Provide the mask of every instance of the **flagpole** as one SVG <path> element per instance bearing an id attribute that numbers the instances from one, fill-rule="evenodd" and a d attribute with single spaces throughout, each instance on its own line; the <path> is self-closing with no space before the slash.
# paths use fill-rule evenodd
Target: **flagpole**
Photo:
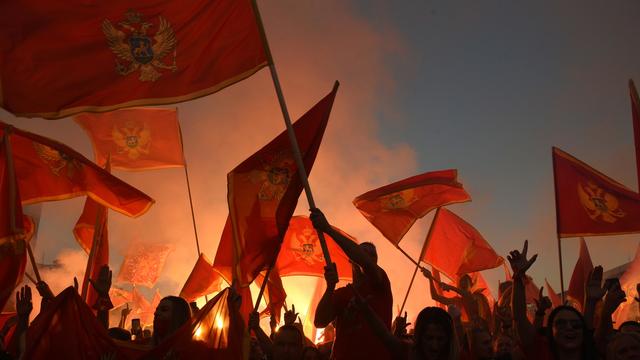
<path id="1" fill-rule="evenodd" d="M 307 174 L 294 130 L 292 124 L 274 62 L 262 20 L 256 0 L 252 0 L 252 2 L 258 26 L 263 43 L 268 62 L 271 75 L 283 116 L 290 142 L 292 147 L 294 158 L 299 176 L 304 188 L 308 203 L 310 208 L 316 208 L 316 206 L 308 180 Z M 324 235 L 321 231 L 317 231 L 324 257 L 327 265 L 331 264 L 331 259 Z M 337 81 L 335 86 L 338 86 Z"/>
<path id="2" fill-rule="evenodd" d="M 636 115 L 640 116 L 639 110 L 640 103 L 640 99 L 638 98 L 638 94 L 632 79 L 629 79 L 629 86 L 632 105 L 632 122 L 634 134 L 634 138 L 636 161 L 636 168 L 639 193 L 640 191 L 640 125 L 639 121 L 640 121 Z"/>
<path id="3" fill-rule="evenodd" d="M 4 128 L 3 139 L 8 170 L 9 182 L 9 201 L 10 207 L 9 211 L 10 229 L 11 234 L 14 235 L 17 233 L 16 222 L 16 215 L 15 211 L 17 199 L 17 188 L 14 164 L 10 139 L 10 135 L 13 128 L 11 125 Z M 41 278 L 33 254 L 30 244 L 23 238 L 26 249 L 34 271 L 37 281 L 40 282 Z"/>
<path id="4" fill-rule="evenodd" d="M 264 280 L 259 292 L 256 302 L 254 306 L 254 312 L 257 312 L 265 290 L 272 270 L 275 266 L 275 264 L 281 248 L 280 244 L 278 247 L 278 251 L 272 262 L 267 269 L 264 276 Z"/>
<path id="5" fill-rule="evenodd" d="M 403 310 L 405 306 L 418 270 L 420 267 L 419 263 L 422 259 L 429 243 L 431 239 L 433 228 L 439 214 L 441 207 L 438 207 L 432 220 L 429 230 L 422 247 L 419 259 L 417 263 L 408 288 L 406 293 L 401 307 L 399 313 L 399 317 Z"/>
<path id="6" fill-rule="evenodd" d="M 96 255 L 95 254 L 98 250 L 101 245 L 103 225 L 104 225 L 103 212 L 106 217 L 106 208 L 102 208 L 104 209 L 99 209 L 96 218 L 96 222 L 94 226 L 94 230 L 91 249 L 90 249 L 84 278 L 82 286 L 81 295 L 82 299 L 86 302 L 88 294 L 88 290 L 89 280 L 93 271 L 93 260 Z"/>
<path id="7" fill-rule="evenodd" d="M 179 121 L 178 122 L 178 127 L 180 138 L 183 159 L 184 169 L 187 187 L 190 207 L 191 212 L 192 222 L 196 243 L 197 255 L 199 257 L 201 253 L 195 217 L 195 215 L 192 198 L 192 194 L 191 190 L 189 177 L 184 149 L 184 145 L 181 128 Z"/>
<path id="8" fill-rule="evenodd" d="M 561 290 L 561 298 L 563 305 L 565 301 L 565 292 L 563 274 L 563 266 L 561 244 L 561 240 L 558 219 L 558 195 L 556 181 L 556 163 L 555 156 L 553 156 L 553 147 L 552 150 L 552 162 L 553 166 L 554 188 L 555 203 L 556 219 L 556 231 L 558 247 L 559 265 L 560 278 Z"/>

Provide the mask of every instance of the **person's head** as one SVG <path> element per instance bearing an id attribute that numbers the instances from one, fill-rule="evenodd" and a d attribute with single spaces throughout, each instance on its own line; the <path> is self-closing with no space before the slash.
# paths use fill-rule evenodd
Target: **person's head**
<path id="1" fill-rule="evenodd" d="M 322 360 L 322 355 L 318 349 L 312 346 L 308 346 L 303 349 L 301 359 L 304 360 Z"/>
<path id="2" fill-rule="evenodd" d="M 632 332 L 639 333 L 640 335 L 640 324 L 639 322 L 630 320 L 630 321 L 623 322 L 618 328 L 619 332 L 624 333 Z"/>
<path id="3" fill-rule="evenodd" d="M 180 297 L 172 296 L 167 296 L 161 300 L 154 312 L 153 327 L 154 331 L 153 334 L 154 341 L 157 343 L 161 341 L 174 332 L 191 319 L 191 310 L 189 305 L 186 300 Z"/>
<path id="4" fill-rule="evenodd" d="M 357 245 L 377 264 L 378 257 L 376 248 L 374 244 L 370 242 L 364 242 Z M 353 282 L 356 283 L 360 282 L 363 278 L 363 272 L 359 265 L 354 262 L 351 262 L 352 266 Z"/>
<path id="5" fill-rule="evenodd" d="M 121 328 L 117 327 L 113 327 L 108 329 L 108 333 L 111 338 L 114 339 L 124 341 L 130 341 L 131 339 L 131 334 L 128 330 Z"/>
<path id="6" fill-rule="evenodd" d="M 419 313 L 415 323 L 414 336 L 414 341 L 415 351 L 420 359 L 448 359 L 457 357 L 457 350 L 454 329 L 452 320 L 450 316 L 445 310 L 435 307 L 426 307 Z"/>
<path id="7" fill-rule="evenodd" d="M 505 334 L 502 334 L 497 336 L 494 340 L 493 347 L 494 355 L 497 357 L 505 356 L 509 354 L 513 351 L 514 344 L 513 339 L 509 336 Z"/>
<path id="8" fill-rule="evenodd" d="M 298 360 L 301 358 L 303 347 L 303 335 L 298 328 L 292 325 L 284 325 L 273 335 L 273 360 Z"/>
<path id="9" fill-rule="evenodd" d="M 492 339 L 491 335 L 487 329 L 480 327 L 473 327 L 470 332 L 470 342 L 471 352 L 475 357 L 477 359 L 490 359 L 493 355 L 492 343 Z"/>
<path id="10" fill-rule="evenodd" d="M 582 314 L 572 307 L 564 305 L 555 308 L 549 315 L 547 327 L 548 335 L 553 350 L 557 352 L 563 352 L 584 351 L 586 326 Z"/>
<path id="11" fill-rule="evenodd" d="M 612 337 L 607 345 L 606 358 L 608 360 L 623 360 L 640 359 L 640 334 L 633 332 L 628 332 L 624 333 L 619 333 Z"/>
<path id="12" fill-rule="evenodd" d="M 458 286 L 460 289 L 469 291 L 472 287 L 473 286 L 473 282 L 471 278 L 468 274 L 464 274 L 466 275 L 461 276 L 458 282 Z"/>

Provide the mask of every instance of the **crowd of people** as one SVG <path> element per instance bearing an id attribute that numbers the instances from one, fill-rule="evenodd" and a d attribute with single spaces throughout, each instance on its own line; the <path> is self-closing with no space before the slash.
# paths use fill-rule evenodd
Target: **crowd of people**
<path id="1" fill-rule="evenodd" d="M 640 301 L 636 298 L 628 298 L 617 281 L 603 281 L 602 267 L 596 266 L 585 283 L 584 303 L 576 307 L 566 304 L 553 307 L 550 299 L 539 293 L 533 317 L 528 316 L 526 296 L 527 272 L 536 262 L 537 255 L 529 256 L 526 240 L 522 250 L 512 250 L 507 258 L 513 273 L 506 297 L 492 305 L 478 292 L 471 291 L 472 279 L 463 275 L 455 286 L 442 283 L 426 267 L 421 271 L 431 284 L 431 296 L 441 307 L 427 306 L 417 314 L 412 329 L 406 313 L 393 319 L 392 309 L 393 301 L 390 282 L 386 273 L 377 263 L 378 258 L 375 245 L 368 242 L 357 244 L 332 227 L 319 209 L 312 209 L 311 218 L 315 228 L 333 238 L 352 262 L 353 283 L 337 289 L 338 277 L 335 263 L 325 267 L 326 290 L 316 307 L 314 326 L 325 329 L 323 342 L 316 344 L 305 336 L 294 306 L 284 312 L 284 325 L 278 328 L 272 320 L 270 335 L 260 327 L 260 315 L 256 312 L 249 314 L 246 326 L 250 339 L 248 360 L 320 360 L 397 359 L 402 360 L 507 359 L 604 359 L 611 360 L 640 359 L 640 323 L 631 320 L 615 325 L 611 316 L 624 301 Z M 104 266 L 97 281 L 90 283 L 100 296 L 93 307 L 97 318 L 112 339 L 152 348 L 160 346 L 195 317 L 199 309 L 180 297 L 170 296 L 161 300 L 154 313 L 153 332 L 145 334 L 139 329 L 124 329 L 128 310 L 124 308 L 119 326 L 109 328 L 111 272 Z M 0 340 L 5 337 L 9 328 L 14 328 L 11 341 L 0 341 L 3 347 L 1 359 L 23 358 L 33 298 L 31 288 L 25 285 L 16 294 L 16 318 L 8 321 L 0 333 Z M 47 311 L 56 298 L 45 282 L 38 282 L 36 288 L 41 297 L 40 316 Z M 231 287 L 229 297 L 232 311 L 239 311 L 237 295 Z"/>

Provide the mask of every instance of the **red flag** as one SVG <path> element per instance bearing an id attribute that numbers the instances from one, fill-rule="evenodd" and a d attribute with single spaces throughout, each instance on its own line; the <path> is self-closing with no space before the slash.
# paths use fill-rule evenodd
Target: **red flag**
<path id="1" fill-rule="evenodd" d="M 546 278 L 545 281 L 545 286 L 547 291 L 547 295 L 551 301 L 552 305 L 554 308 L 563 304 L 561 298 L 555 291 L 551 286 L 547 280 Z"/>
<path id="2" fill-rule="evenodd" d="M 100 112 L 136 105 L 151 105 L 181 102 L 210 94 L 245 78 L 268 64 L 251 2 L 247 0 L 224 0 L 220 1 L 192 0 L 179 2 L 142 0 L 137 2 L 134 10 L 129 1 L 110 1 L 89 6 L 79 1 L 54 3 L 40 0 L 21 0 L 1 3 L 0 13 L 13 15 L 4 18 L 0 26 L 0 79 L 3 89 L 0 99 L 2 107 L 19 116 L 59 118 L 85 111 Z M 60 17 L 50 14 L 66 14 Z"/>
<path id="3" fill-rule="evenodd" d="M 248 340 L 245 336 L 245 330 L 244 321 L 228 297 L 229 290 L 225 289 L 207 303 L 190 322 L 186 324 L 170 337 L 145 355 L 142 359 L 162 359 L 166 358 L 187 359 L 203 359 L 207 358 L 224 359 L 243 359 L 248 350 Z"/>
<path id="4" fill-rule="evenodd" d="M 27 333 L 27 347 L 24 355 L 25 359 L 51 359 L 52 354 L 64 355 L 64 359 L 100 359 L 106 356 L 115 359 L 124 359 L 124 358 L 103 326 L 99 323 L 94 314 L 77 293 L 73 287 L 69 287 L 62 292 L 51 302 L 46 311 L 40 313 L 29 326 Z"/>
<path id="5" fill-rule="evenodd" d="M 560 238 L 569 237 L 636 233 L 640 232 L 640 195 L 620 184 L 586 164 L 559 149 L 554 147 L 553 152 L 554 175 L 556 200 L 557 233 Z"/>
<path id="6" fill-rule="evenodd" d="M 293 276 L 295 275 L 323 277 L 325 262 L 317 234 L 311 222 L 307 216 L 293 216 L 290 221 L 287 231 L 283 240 L 276 264 L 278 271 L 281 276 Z M 349 259 L 331 237 L 325 235 L 327 246 L 331 255 L 331 259 L 337 266 L 339 278 L 348 281 L 352 280 L 352 271 Z M 355 242 L 358 242 L 355 238 L 337 229 Z"/>
<path id="7" fill-rule="evenodd" d="M 581 237 L 580 242 L 579 257 L 574 268 L 567 292 L 567 296 L 574 300 L 581 309 L 584 303 L 585 288 L 589 275 L 593 271 L 594 267 L 585 240 Z"/>
<path id="8" fill-rule="evenodd" d="M 285 131 L 239 165 L 228 174 L 228 191 L 229 217 L 222 236 L 213 266 L 224 275 L 229 276 L 231 267 L 235 273 L 232 278 L 237 278 L 241 287 L 247 287 L 260 272 L 273 262 L 303 187 L 298 174 L 287 132 Z M 293 125 L 307 173 L 310 173 L 325 130 L 338 87 L 337 81 L 332 91 L 303 116 Z"/>
<path id="9" fill-rule="evenodd" d="M 0 312 L 0 333 L 6 331 L 4 334 L 4 338 L 0 338 L 0 348 L 5 349 L 9 346 L 16 328 L 17 318 L 17 312 Z"/>
<path id="10" fill-rule="evenodd" d="M 629 87 L 631 103 L 633 124 L 636 159 L 636 164 L 637 176 L 639 191 L 640 189 L 640 99 L 639 97 L 633 81 L 630 78 L 629 83 Z"/>
<path id="11" fill-rule="evenodd" d="M 65 145 L 53 140 L 12 127 L 0 121 L 0 135 L 7 131 L 10 135 L 14 161 L 20 196 L 24 205 L 40 202 L 67 199 L 79 196 L 88 196 L 100 204 L 131 217 L 136 217 L 145 213 L 154 202 L 150 197 L 107 172 L 77 152 Z"/>
<path id="12" fill-rule="evenodd" d="M 98 294 L 89 283 L 89 279 L 96 281 L 99 276 L 101 267 L 109 264 L 108 220 L 108 209 L 87 196 L 82 214 L 74 226 L 73 233 L 77 241 L 89 256 L 87 270 L 84 276 L 83 284 L 89 284 L 86 289 L 87 293 L 85 298 L 84 287 L 82 297 L 86 299 L 88 306 L 93 306 L 98 298 Z M 95 240 L 98 246 L 93 252 L 93 257 L 90 252 L 93 246 L 94 236 L 97 236 Z M 108 161 L 105 165 L 105 170 L 110 172 L 110 165 Z M 97 233 L 96 235 L 96 226 L 98 226 Z"/>
<path id="13" fill-rule="evenodd" d="M 112 287 L 109 291 L 109 295 L 113 305 L 115 309 L 116 308 L 127 303 L 132 301 L 132 293 L 128 291 L 116 287 Z"/>
<path id="14" fill-rule="evenodd" d="M 134 287 L 131 293 L 131 299 L 133 306 L 132 314 L 131 318 L 139 318 L 142 325 L 153 325 L 153 316 L 155 309 L 149 301 Z"/>
<path id="15" fill-rule="evenodd" d="M 179 296 L 190 302 L 198 298 L 220 290 L 226 285 L 226 283 L 222 276 L 213 268 L 213 266 L 205 255 L 201 254 L 198 259 L 184 285 Z"/>
<path id="16" fill-rule="evenodd" d="M 418 218 L 422 217 L 435 208 L 450 204 L 471 201 L 470 197 L 457 180 L 457 170 L 444 170 L 440 171 L 429 172 L 399 181 L 368 192 L 355 198 L 353 202 L 356 207 L 388 240 L 397 245 L 415 222 Z"/>
<path id="17" fill-rule="evenodd" d="M 13 161 L 11 143 L 8 135 L 3 135 L 0 144 L 0 312 L 13 294 L 14 289 L 21 283 L 26 265 L 26 242 L 30 240 L 36 225 L 27 217 L 23 215 L 20 195 L 15 172 L 13 166 Z"/>
<path id="18" fill-rule="evenodd" d="M 83 113 L 75 116 L 75 120 L 87 133 L 91 139 L 97 164 L 104 164 L 110 156 L 112 168 L 126 170 L 139 170 L 178 167 L 184 166 L 184 161 L 179 123 L 176 108 L 129 108 L 110 112 L 97 114 Z"/>
<path id="19" fill-rule="evenodd" d="M 444 208 L 440 208 L 435 217 L 431 226 L 430 236 L 427 240 L 426 250 L 422 259 L 449 276 L 453 277 L 488 269 L 494 268 L 501 265 L 504 261 L 503 257 L 498 256 L 495 251 L 476 229 L 452 212 Z"/>
<path id="20" fill-rule="evenodd" d="M 159 244 L 150 244 L 134 243 L 129 248 L 121 266 L 117 279 L 119 283 L 125 282 L 135 285 L 143 285 L 149 287 L 153 287 L 159 277 L 169 253 L 174 249 L 171 245 Z"/>

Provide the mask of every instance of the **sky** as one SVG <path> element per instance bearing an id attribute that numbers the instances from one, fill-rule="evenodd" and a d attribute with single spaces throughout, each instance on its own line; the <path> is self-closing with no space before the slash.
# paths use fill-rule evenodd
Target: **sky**
<path id="1" fill-rule="evenodd" d="M 291 116 L 295 120 L 331 90 L 334 80 L 342 82 L 310 180 L 316 201 L 332 223 L 362 241 L 373 241 L 378 247 L 381 265 L 390 274 L 396 307 L 402 302 L 413 268 L 352 205 L 353 198 L 369 190 L 423 172 L 454 168 L 474 201 L 449 207 L 478 229 L 503 257 L 529 239 L 531 253 L 540 254 L 530 273 L 539 285 L 547 279 L 558 292 L 560 288 L 550 147 L 557 146 L 636 191 L 637 187 L 630 107 L 627 84 L 629 78 L 640 80 L 639 16 L 640 3 L 629 0 L 615 2 L 541 1 L 287 1 L 258 1 Z M 194 200 L 194 208 L 202 250 L 212 259 L 227 215 L 225 174 L 285 128 L 267 68 L 251 77 L 212 95 L 177 105 Z M 135 220 L 110 212 L 111 266 L 117 271 L 127 248 L 132 242 L 176 244 L 157 285 L 163 295 L 177 294 L 197 258 L 183 168 L 131 173 L 116 170 L 114 174 L 151 195 L 157 202 L 148 213 Z M 85 259 L 70 232 L 81 211 L 83 198 L 44 204 L 35 257 L 48 263 L 57 258 L 66 267 L 43 277 L 59 290 L 71 283 L 73 274 L 82 274 Z M 0 109 L 0 120 L 66 143 L 92 159 L 90 140 L 70 118 L 55 121 L 17 118 Z M 593 261 L 607 269 L 630 261 L 638 245 L 638 235 L 587 238 Z M 417 257 L 431 220 L 431 213 L 417 222 L 401 242 L 403 249 Z M 426 280 L 418 277 L 407 305 L 411 317 L 430 302 Z M 566 285 L 577 257 L 578 239 L 562 240 Z M 291 300 L 303 303 L 310 295 L 304 279 L 285 279 L 285 286 Z M 484 272 L 493 292 L 504 275 L 501 269 Z M 303 195 L 295 214 L 306 214 L 308 206 Z"/>

